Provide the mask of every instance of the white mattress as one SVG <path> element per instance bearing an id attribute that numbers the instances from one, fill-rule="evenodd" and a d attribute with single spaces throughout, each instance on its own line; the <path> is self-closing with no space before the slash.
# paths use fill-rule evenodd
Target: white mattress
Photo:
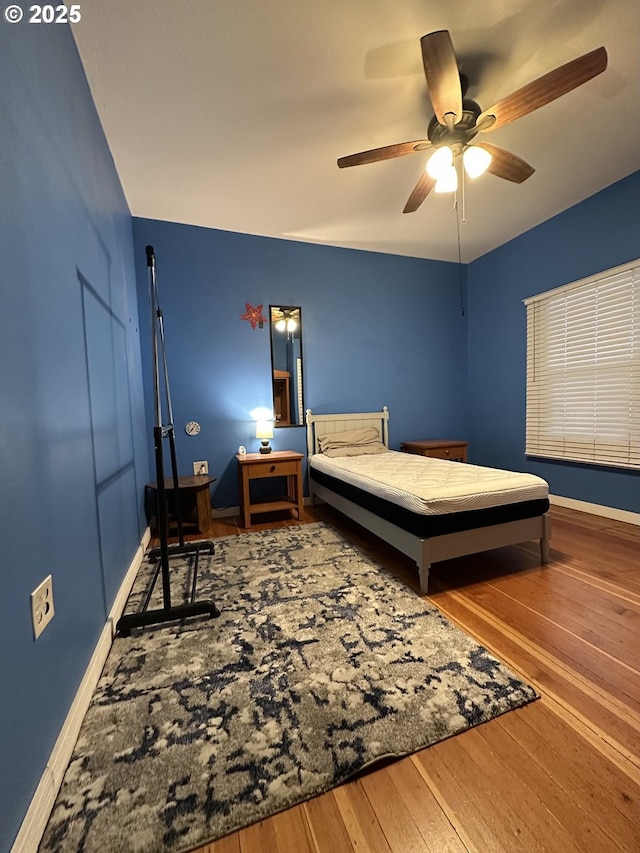
<path id="1" fill-rule="evenodd" d="M 321 454 L 314 454 L 309 461 L 312 467 L 412 511 L 424 515 L 435 515 L 467 511 L 548 498 L 548 483 L 539 476 L 431 458 L 395 451 L 384 453 L 351 457 L 328 457 Z"/>

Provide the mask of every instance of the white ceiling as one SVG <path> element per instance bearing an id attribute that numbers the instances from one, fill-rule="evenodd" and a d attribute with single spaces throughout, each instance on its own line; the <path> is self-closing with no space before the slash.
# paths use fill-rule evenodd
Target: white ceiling
<path id="1" fill-rule="evenodd" d="M 401 211 L 427 160 L 427 152 L 340 170 L 336 158 L 371 148 L 424 137 L 431 112 L 421 59 L 420 36 L 439 29 L 449 30 L 461 70 L 470 78 L 469 95 L 484 108 L 543 74 L 604 44 L 610 60 L 606 72 L 552 103 L 483 138 L 518 155 L 537 169 L 531 178 L 519 186 L 487 174 L 466 186 L 465 220 L 460 223 L 461 259 L 468 262 L 640 168 L 640 2 L 631 0 L 237 0 L 81 0 L 82 21 L 72 29 L 132 215 L 260 235 L 434 259 L 458 261 L 457 229 L 452 196 L 430 195 L 415 214 Z"/>

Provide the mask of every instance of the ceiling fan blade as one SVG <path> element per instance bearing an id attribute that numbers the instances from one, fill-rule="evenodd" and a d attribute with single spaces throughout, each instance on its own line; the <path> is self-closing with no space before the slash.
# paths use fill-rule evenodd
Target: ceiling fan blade
<path id="1" fill-rule="evenodd" d="M 604 71 L 607 66 L 607 55 L 605 47 L 601 47 L 565 64 L 519 89 L 498 102 L 478 117 L 477 124 L 481 125 L 487 116 L 495 116 L 495 122 L 481 129 L 487 131 L 496 129 L 534 111 L 578 87 Z"/>
<path id="2" fill-rule="evenodd" d="M 442 125 L 452 127 L 462 118 L 462 95 L 459 70 L 451 39 L 448 31 L 444 30 L 424 35 L 421 39 L 422 57 L 429 94 L 437 120 Z"/>
<path id="3" fill-rule="evenodd" d="M 374 149 L 339 158 L 337 164 L 341 168 L 375 162 L 398 157 L 430 148 L 431 144 L 427 139 L 413 141 L 395 144 Z"/>
<path id="4" fill-rule="evenodd" d="M 494 145 L 482 142 L 476 142 L 475 145 L 482 148 L 491 154 L 492 158 L 491 162 L 487 170 L 492 174 L 518 184 L 523 182 L 529 178 L 535 171 L 533 167 L 515 155 L 505 150 Z"/>
<path id="5" fill-rule="evenodd" d="M 426 198 L 429 194 L 435 185 L 436 181 L 429 175 L 425 171 L 414 188 L 403 210 L 403 213 L 415 212 Z"/>

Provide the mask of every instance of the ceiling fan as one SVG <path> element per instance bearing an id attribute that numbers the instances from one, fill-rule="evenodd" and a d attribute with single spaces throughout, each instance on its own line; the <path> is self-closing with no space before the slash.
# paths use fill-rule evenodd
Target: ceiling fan
<path id="1" fill-rule="evenodd" d="M 470 177 L 477 177 L 485 171 L 515 183 L 522 183 L 534 173 L 534 168 L 515 155 L 490 143 L 474 141 L 477 134 L 498 129 L 568 93 L 604 71 L 608 65 L 605 47 L 600 47 L 559 67 L 515 91 L 485 110 L 466 96 L 468 80 L 459 70 L 449 31 L 440 30 L 421 37 L 422 57 L 429 95 L 434 111 L 427 132 L 427 138 L 390 145 L 339 158 L 337 164 L 342 168 L 394 158 L 428 149 L 435 149 L 405 206 L 403 213 L 415 212 L 432 190 L 439 192 L 455 191 L 458 182 L 456 166 L 462 157 L 464 169 Z"/>

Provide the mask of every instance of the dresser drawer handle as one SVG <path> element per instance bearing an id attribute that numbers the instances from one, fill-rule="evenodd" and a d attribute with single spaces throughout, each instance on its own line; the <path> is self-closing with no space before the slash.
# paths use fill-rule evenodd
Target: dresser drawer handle
<path id="1" fill-rule="evenodd" d="M 276 470 L 276 466 L 275 464 L 270 467 L 270 472 L 272 473 Z"/>
<path id="2" fill-rule="evenodd" d="M 447 450 L 446 448 L 445 453 L 448 457 L 450 453 L 449 449 L 448 448 Z"/>

